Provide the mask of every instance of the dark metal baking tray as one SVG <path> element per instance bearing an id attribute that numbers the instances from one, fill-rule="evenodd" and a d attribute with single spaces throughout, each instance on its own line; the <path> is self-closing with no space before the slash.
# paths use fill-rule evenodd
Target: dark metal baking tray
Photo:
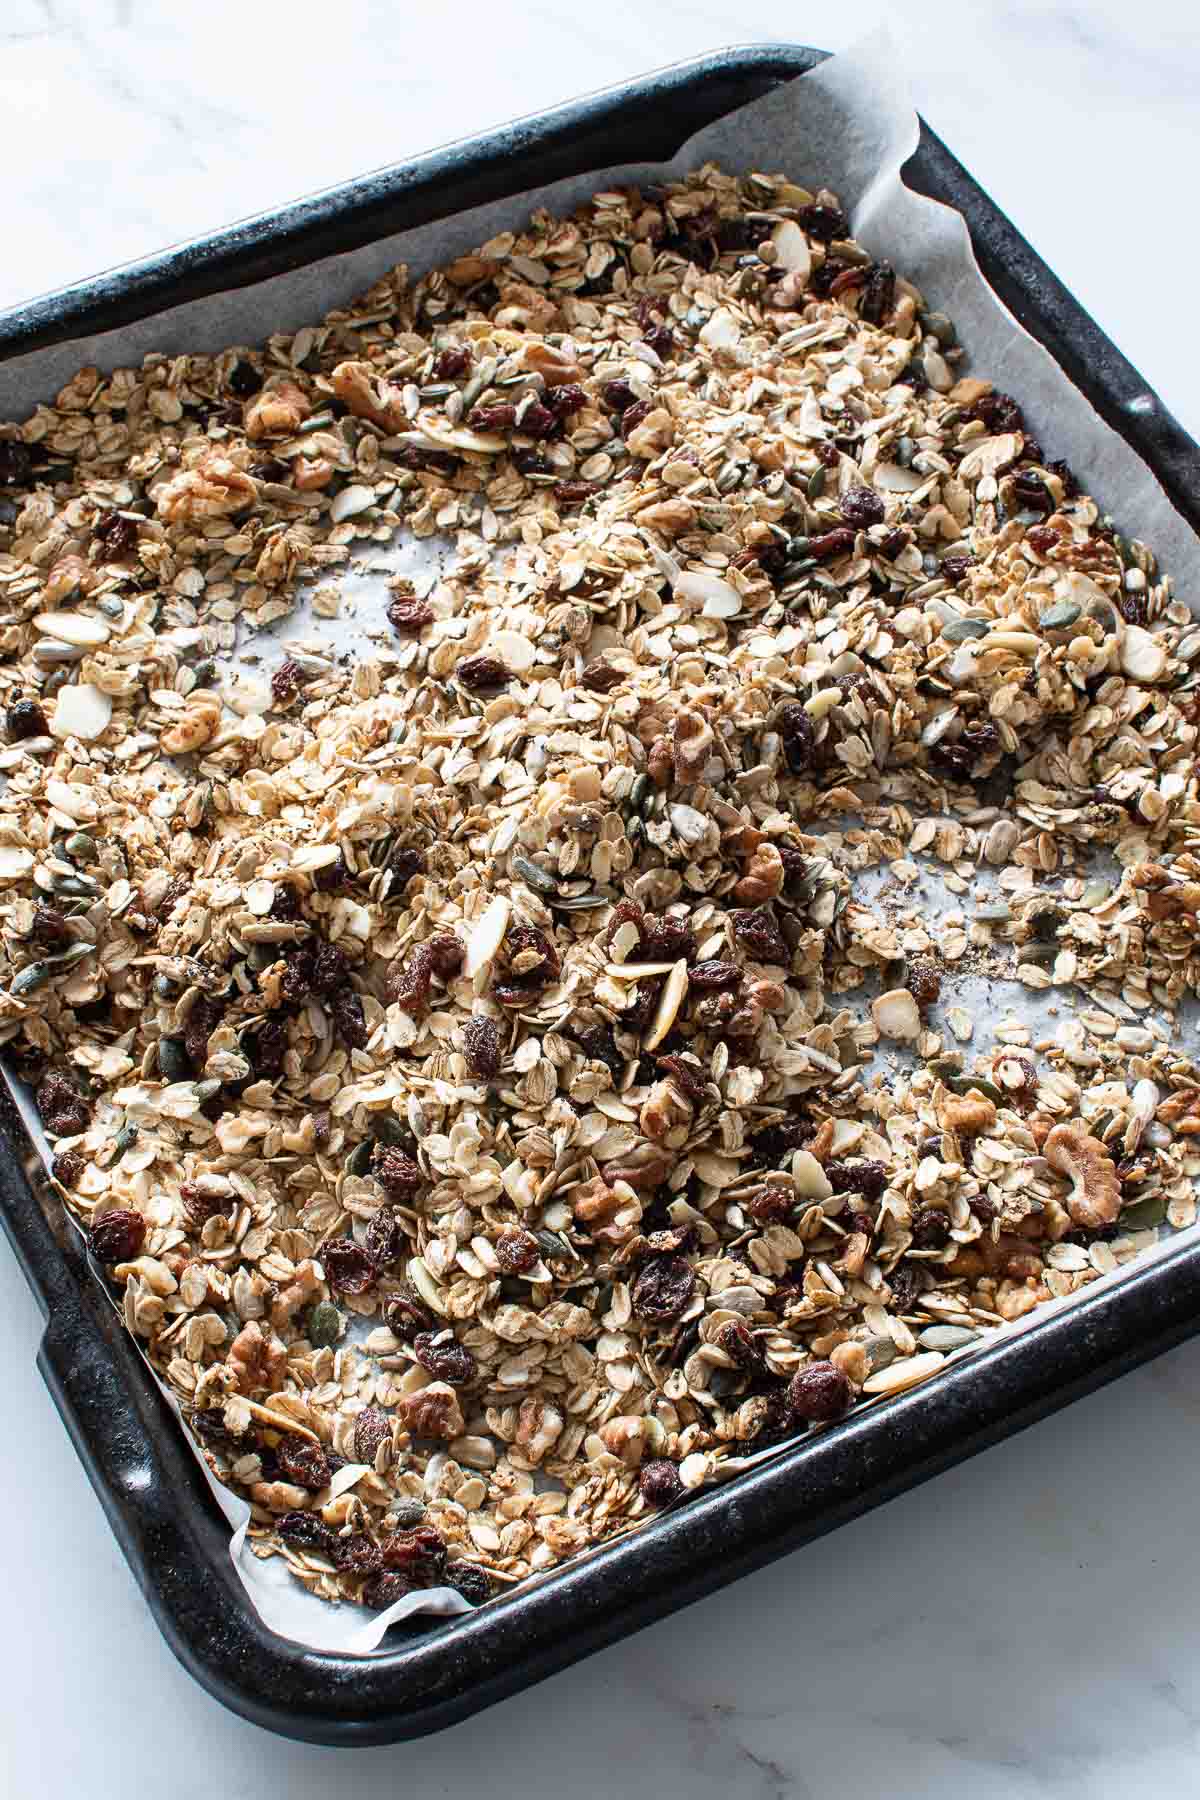
<path id="1" fill-rule="evenodd" d="M 0 1098 L 0 1218 L 48 1318 L 37 1361 L 149 1606 L 177 1657 L 212 1694 L 246 1718 L 287 1736 L 329 1745 L 390 1742 L 430 1733 L 478 1710 L 793 1549 L 1012 1433 L 1191 1335 L 1200 1323 L 1200 1244 L 1181 1240 L 1161 1258 L 946 1371 L 930 1384 L 870 1408 L 728 1485 L 704 1493 L 635 1534 L 457 1622 L 433 1624 L 369 1659 L 314 1652 L 272 1634 L 253 1612 L 227 1554 L 229 1532 L 189 1448 L 109 1301 L 89 1272 L 79 1241 L 5 1092 Z M 0 360 L 138 320 L 210 293 L 255 282 L 336 252 L 564 177 L 635 160 L 666 160 L 699 128 L 824 60 L 816 49 L 772 45 L 731 49 L 671 68 L 391 168 L 0 314 Z M 1200 529 L 1200 451 L 1131 366 L 932 132 L 925 127 L 905 174 L 911 186 L 956 208 L 966 220 L 979 264 L 993 289 L 1156 475 L 1180 512 Z"/>

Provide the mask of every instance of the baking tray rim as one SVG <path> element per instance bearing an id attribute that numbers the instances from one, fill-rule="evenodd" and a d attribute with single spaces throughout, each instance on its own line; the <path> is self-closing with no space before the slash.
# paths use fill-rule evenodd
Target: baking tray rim
<path id="1" fill-rule="evenodd" d="M 311 1650 L 273 1634 L 258 1618 L 227 1557 L 228 1531 L 191 1452 L 88 1264 L 7 1093 L 0 1097 L 0 1220 L 49 1319 L 37 1360 L 127 1559 L 172 1650 L 207 1690 L 241 1716 L 281 1734 L 323 1744 L 395 1742 L 443 1728 L 893 1497 L 1187 1337 L 1200 1327 L 1200 1242 L 1183 1237 L 1161 1257 L 942 1372 L 935 1381 L 873 1407 L 519 1592 L 509 1600 L 366 1659 Z M 544 177 L 546 147 L 567 159 L 583 144 L 672 99 L 683 118 L 678 139 L 769 87 L 814 68 L 827 54 L 797 45 L 743 45 L 685 61 L 347 183 L 0 314 L 0 360 L 84 335 L 142 318 L 223 287 L 249 285 L 316 257 L 295 255 L 307 220 L 326 234 L 347 222 L 346 250 L 392 230 L 463 211 L 468 206 L 522 191 Z M 1171 491 L 1180 479 L 1200 494 L 1200 449 L 923 122 L 920 148 L 905 170 L 909 184 L 959 209 L 988 281 Z M 422 215 L 438 185 L 459 182 L 455 204 Z M 592 156 L 576 172 L 631 158 L 623 142 L 621 158 Z M 659 144 L 644 161 L 670 154 Z"/>

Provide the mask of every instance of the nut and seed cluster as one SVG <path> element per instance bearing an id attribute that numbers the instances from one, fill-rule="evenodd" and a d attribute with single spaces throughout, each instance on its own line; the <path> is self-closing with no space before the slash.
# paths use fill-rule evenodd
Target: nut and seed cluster
<path id="1" fill-rule="evenodd" d="M 600 193 L 568 219 L 542 216 L 415 282 L 402 267 L 320 325 L 216 356 L 149 356 L 140 369 L 82 370 L 51 404 L 0 432 L 0 767 L 0 1032 L 54 1143 L 53 1177 L 212 1469 L 250 1501 L 254 1549 L 283 1556 L 312 1592 L 378 1607 L 435 1583 L 480 1600 L 637 1525 L 763 1452 L 919 1381 L 1041 1303 L 1068 1298 L 1195 1215 L 1200 1078 L 1175 1041 L 1175 1014 L 1198 980 L 1197 629 L 1145 547 L 1125 540 L 1007 395 L 967 367 L 950 321 L 853 240 L 835 195 L 707 167 L 675 187 Z M 352 659 L 321 635 L 359 572 L 393 571 Z M 387 561 L 399 541 L 439 539 L 442 571 L 404 580 Z M 960 997 L 967 977 L 1009 984 L 986 1029 Z M 312 621 L 280 650 L 253 630 L 288 615 L 306 594 Z M 1022 987 L 1050 1006 L 1044 1034 L 1021 1018 Z M 933 866 L 952 905 L 935 923 L 923 890 Z"/>

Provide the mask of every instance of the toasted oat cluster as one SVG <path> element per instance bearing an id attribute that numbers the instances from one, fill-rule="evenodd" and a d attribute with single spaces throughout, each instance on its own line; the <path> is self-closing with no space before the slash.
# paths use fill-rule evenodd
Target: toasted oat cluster
<path id="1" fill-rule="evenodd" d="M 214 1471 L 249 1499 L 259 1553 L 282 1553 L 312 1592 L 379 1606 L 436 1582 L 478 1600 L 621 1532 L 800 1432 L 914 1383 L 1046 1300 L 1067 1298 L 1194 1215 L 1200 1082 L 1173 1039 L 1178 1007 L 1197 986 L 1196 628 L 1146 548 L 1125 541 L 1027 425 L 1018 402 L 966 367 L 951 322 L 852 240 L 835 196 L 708 167 L 671 189 L 601 193 L 569 219 L 536 218 L 414 284 L 401 267 L 346 311 L 263 348 L 81 372 L 52 404 L 0 432 L 0 618 L 7 787 L 0 801 L 0 1031 L 55 1143 L 54 1177 Z M 353 659 L 320 634 L 350 603 L 341 581 L 392 569 Z M 283 652 L 249 630 L 285 616 L 308 593 L 315 620 Z M 442 573 L 396 576 L 396 545 L 440 537 Z M 980 977 L 998 981 L 986 1022 L 962 996 Z M 1052 1008 L 1045 1034 L 1021 1019 L 1022 988 Z M 932 865 L 950 902 L 935 921 L 924 888 Z"/>

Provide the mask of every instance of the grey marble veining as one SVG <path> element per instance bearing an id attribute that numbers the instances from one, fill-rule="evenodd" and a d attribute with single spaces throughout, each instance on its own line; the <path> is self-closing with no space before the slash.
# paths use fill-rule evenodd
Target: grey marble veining
<path id="1" fill-rule="evenodd" d="M 146 1755 L 177 1800 L 394 1791 L 433 1796 L 643 1793 L 667 1800 L 823 1800 L 832 1795 L 938 1800 L 1171 1800 L 1200 1791 L 1200 1638 L 1193 1583 L 1200 1344 L 1191 1345 L 791 1558 L 437 1739 L 389 1750 L 332 1753 L 274 1741 L 220 1711 L 174 1663 L 148 1617 L 33 1365 L 40 1322 L 12 1257 L 0 1253 L 10 1381 L 0 1452 L 9 1500 L 0 1716 L 14 1795 L 99 1800 L 127 1794 Z M 602 9 L 538 0 L 511 12 L 465 0 L 453 10 L 350 0 L 333 7 L 204 0 L 6 0 L 0 11 L 0 117 L 6 164 L 2 305 L 435 143 L 727 41 L 778 38 L 844 46 L 885 10 L 746 0 L 733 12 L 708 0 L 607 0 Z M 1200 374 L 1189 342 L 1200 264 L 1192 213 L 1200 41 L 1194 5 L 896 0 L 888 9 L 924 113 L 1191 428 L 1200 431 Z"/>

